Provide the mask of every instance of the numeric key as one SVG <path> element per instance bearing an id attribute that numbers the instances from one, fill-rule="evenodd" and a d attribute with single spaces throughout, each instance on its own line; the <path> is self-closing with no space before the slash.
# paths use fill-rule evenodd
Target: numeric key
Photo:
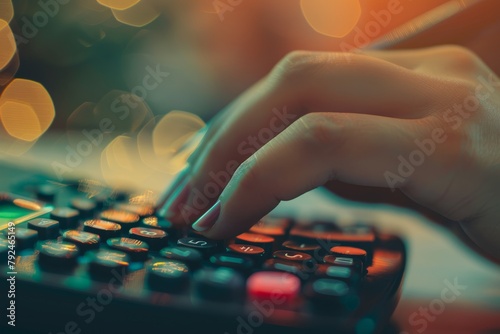
<path id="1" fill-rule="evenodd" d="M 58 267 L 58 269 L 64 269 L 76 265 L 79 251 L 76 245 L 70 243 L 64 242 L 45 241 L 38 246 L 39 253 L 39 257 L 40 265 L 45 266 L 45 265 L 50 266 Z"/>
<path id="2" fill-rule="evenodd" d="M 181 292 L 186 287 L 189 280 L 189 269 L 184 263 L 176 261 L 170 261 L 161 261 L 151 264 L 148 268 L 148 282 L 150 287 L 154 289 L 168 292 L 177 293 Z"/>
<path id="3" fill-rule="evenodd" d="M 20 251 L 26 249 L 30 248 L 34 248 L 35 245 L 38 240 L 38 232 L 34 230 L 25 228 L 16 227 L 15 232 L 16 240 L 15 242 L 16 246 L 16 250 Z M 8 237 L 8 231 L 6 230 L 4 231 L 4 235 L 7 239 Z"/>
<path id="4" fill-rule="evenodd" d="M 109 209 L 104 211 L 100 213 L 100 218 L 104 220 L 113 222 L 118 224 L 124 228 L 124 230 L 128 230 L 129 228 L 138 226 L 140 218 L 137 214 L 121 210 Z"/>
<path id="5" fill-rule="evenodd" d="M 60 223 L 54 220 L 42 218 L 38 218 L 29 221 L 27 227 L 38 232 L 38 237 L 40 240 L 55 239 L 59 236 L 59 229 Z"/>
<path id="6" fill-rule="evenodd" d="M 235 238 L 235 243 L 241 244 L 245 244 L 254 245 L 263 248 L 266 252 L 270 253 L 272 251 L 275 240 L 274 238 L 270 236 L 246 232 L 239 235 Z"/>
<path id="7" fill-rule="evenodd" d="M 243 298 L 245 285 L 244 287 L 244 278 L 237 272 L 229 268 L 220 267 L 222 268 L 208 268 L 202 269 L 196 272 L 193 278 L 193 282 L 195 294 L 203 299 L 226 302 L 234 302 L 241 301 Z"/>
<path id="8" fill-rule="evenodd" d="M 137 227 L 129 230 L 129 235 L 133 238 L 146 242 L 152 250 L 157 250 L 167 245 L 168 239 L 167 233 L 163 231 L 158 229 L 150 228 Z"/>
<path id="9" fill-rule="evenodd" d="M 107 240 L 109 238 L 115 237 L 119 236 L 121 230 L 121 226 L 118 224 L 103 220 L 96 219 L 92 220 L 88 220 L 84 222 L 83 227 L 84 231 L 96 234 L 100 236 L 103 240 Z"/>
<path id="10" fill-rule="evenodd" d="M 127 238 L 124 237 L 120 238 L 113 238 L 107 240 L 107 245 L 111 248 L 125 253 L 130 256 L 131 261 L 145 261 L 147 258 L 149 247 L 145 242 L 135 239 Z"/>
<path id="11" fill-rule="evenodd" d="M 99 235 L 92 233 L 75 230 L 69 230 L 63 233 L 63 240 L 76 244 L 81 251 L 84 252 L 95 249 L 98 249 L 99 247 L 100 238 Z"/>
<path id="12" fill-rule="evenodd" d="M 227 248 L 228 252 L 230 252 L 245 256 L 250 258 L 255 261 L 253 262 L 259 263 L 261 262 L 265 255 L 265 250 L 262 248 L 257 246 L 244 244 L 230 244 Z"/>
<path id="13" fill-rule="evenodd" d="M 74 209 L 78 210 L 79 213 L 82 218 L 92 218 L 96 209 L 96 202 L 90 199 L 84 198 L 76 198 L 71 201 L 71 207 Z"/>
<path id="14" fill-rule="evenodd" d="M 78 227 L 79 212 L 74 209 L 66 207 L 61 207 L 59 208 L 55 208 L 50 214 L 50 218 L 59 222 L 61 229 L 70 229 Z"/>
<path id="15" fill-rule="evenodd" d="M 351 290 L 347 283 L 341 280 L 325 278 L 320 278 L 306 285 L 304 289 L 304 294 L 315 306 L 323 308 L 326 307 L 330 310 L 332 309 L 345 307 L 348 301 L 352 295 Z"/>
<path id="16" fill-rule="evenodd" d="M 229 253 L 220 253 L 222 254 L 217 254 L 210 257 L 209 261 L 213 266 L 218 267 L 226 267 L 234 269 L 244 273 L 249 273 L 252 268 L 254 263 L 249 257 L 243 256 L 237 254 Z"/>
<path id="17" fill-rule="evenodd" d="M 118 251 L 102 250 L 90 252 L 89 259 L 90 257 L 89 270 L 91 275 L 99 277 L 108 277 L 115 273 L 119 274 L 123 281 L 123 275 L 127 272 L 129 265 L 129 259 L 128 255 L 122 252 Z"/>
<path id="18" fill-rule="evenodd" d="M 160 250 L 160 255 L 170 260 L 180 261 L 187 264 L 191 268 L 196 268 L 200 266 L 203 259 L 202 253 L 195 249 L 186 247 L 175 246 L 173 247 L 166 247 Z"/>
<path id="19" fill-rule="evenodd" d="M 178 240 L 177 243 L 180 246 L 191 248 L 195 249 L 199 251 L 206 257 L 213 253 L 217 250 L 217 243 L 213 241 L 194 237 L 186 237 Z"/>

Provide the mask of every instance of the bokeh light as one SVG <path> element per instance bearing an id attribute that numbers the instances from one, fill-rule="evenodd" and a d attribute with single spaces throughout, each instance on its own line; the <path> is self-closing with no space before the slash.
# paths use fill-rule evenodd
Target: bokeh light
<path id="1" fill-rule="evenodd" d="M 14 15 L 13 5 L 11 0 L 0 0 L 0 20 L 3 20 L 9 23 L 12 19 Z"/>
<path id="2" fill-rule="evenodd" d="M 35 111 L 40 127 L 42 133 L 48 129 L 55 116 L 55 110 L 52 99 L 44 86 L 39 83 L 30 80 L 22 79 L 14 79 L 5 89 L 0 97 L 0 107 L 2 107 L 6 102 L 11 101 L 18 103 L 23 103 L 29 106 Z"/>
<path id="3" fill-rule="evenodd" d="M 9 64 L 16 53 L 16 42 L 13 34 L 7 21 L 0 19 L 0 72 Z"/>
<path id="4" fill-rule="evenodd" d="M 55 110 L 50 95 L 41 84 L 29 80 L 21 79 L 13 79 L 6 87 L 0 97 L 0 153 L 18 156 L 22 155 L 32 147 L 37 140 L 49 127 L 55 116 Z"/>
<path id="5" fill-rule="evenodd" d="M 206 124 L 197 116 L 188 112 L 178 111 L 172 111 L 164 116 L 159 116 L 149 122 L 137 135 L 137 145 L 141 160 L 151 168 L 157 170 L 171 174 L 176 173 L 184 167 L 189 156 L 195 148 L 197 143 L 202 138 L 193 138 Z"/>
<path id="6" fill-rule="evenodd" d="M 142 27 L 154 21 L 160 15 L 160 11 L 155 8 L 150 4 L 144 1 L 140 1 L 135 5 L 129 8 L 123 10 L 113 9 L 112 8 L 112 12 L 116 20 L 127 25 L 137 27 Z"/>
<path id="7" fill-rule="evenodd" d="M 26 104 L 14 101 L 7 101 L 0 106 L 0 119 L 7 133 L 13 137 L 18 139 L 30 142 L 35 140 L 40 137 L 43 132 L 37 115 L 33 108 Z"/>
<path id="8" fill-rule="evenodd" d="M 124 10 L 129 8 L 139 3 L 142 0 L 97 0 L 97 2 L 104 6 L 109 8 L 111 9 Z"/>
<path id="9" fill-rule="evenodd" d="M 144 167 L 144 165 L 139 157 L 135 139 L 129 136 L 120 135 L 111 141 L 104 149 L 101 154 L 101 170 L 103 178 L 107 184 L 114 188 L 124 189 L 128 189 L 136 187 L 140 187 L 149 176 L 149 172 Z"/>
<path id="10" fill-rule="evenodd" d="M 343 37 L 350 33 L 357 23 L 361 15 L 361 6 L 359 0 L 301 0 L 300 5 L 304 16 L 311 27 L 318 32 L 324 35 L 339 38 Z"/>

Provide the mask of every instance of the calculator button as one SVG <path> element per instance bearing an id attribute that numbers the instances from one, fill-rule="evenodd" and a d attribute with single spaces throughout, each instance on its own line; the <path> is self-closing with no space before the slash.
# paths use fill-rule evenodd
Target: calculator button
<path id="1" fill-rule="evenodd" d="M 281 306 L 285 306 L 296 299 L 299 294 L 301 284 L 299 278 L 294 275 L 288 273 L 274 272 L 268 272 L 264 271 L 255 273 L 250 276 L 247 281 L 247 294 L 250 300 L 269 300 L 278 307 Z"/>
<path id="2" fill-rule="evenodd" d="M 45 202 L 50 203 L 54 202 L 58 189 L 59 188 L 54 185 L 48 184 L 43 184 L 36 187 L 35 191 L 35 195 L 38 200 Z"/>
<path id="3" fill-rule="evenodd" d="M 104 208 L 108 208 L 110 204 L 110 195 L 105 192 L 101 192 L 98 194 L 91 198 L 95 202 L 96 206 L 96 210 L 103 210 Z"/>
<path id="4" fill-rule="evenodd" d="M 125 273 L 129 266 L 129 259 L 128 255 L 122 252 L 117 251 L 103 250 L 90 252 L 90 256 L 89 270 L 92 275 L 99 276 L 108 276 L 114 273 L 120 274 Z"/>
<path id="5" fill-rule="evenodd" d="M 101 212 L 100 217 L 101 219 L 113 222 L 121 225 L 124 229 L 128 230 L 128 228 L 135 227 L 139 225 L 140 217 L 136 214 L 121 210 L 109 209 Z"/>
<path id="6" fill-rule="evenodd" d="M 176 261 L 167 260 L 153 263 L 148 268 L 148 278 L 149 286 L 154 289 L 164 291 L 176 293 L 181 291 L 187 284 L 189 280 L 189 270 L 186 264 Z"/>
<path id="7" fill-rule="evenodd" d="M 178 240 L 177 243 L 180 246 L 192 248 L 199 250 L 204 256 L 207 256 L 211 254 L 215 251 L 217 250 L 217 243 L 213 241 L 200 238 L 192 237 L 186 237 Z"/>
<path id="8" fill-rule="evenodd" d="M 222 268 L 208 268 L 202 269 L 196 272 L 193 278 L 194 291 L 197 297 L 208 300 L 227 302 L 231 302 L 242 301 L 245 289 L 244 279 L 239 273 L 232 269 L 220 267 Z"/>
<path id="9" fill-rule="evenodd" d="M 245 273 L 249 272 L 252 268 L 254 263 L 250 258 L 236 254 L 228 253 L 220 253 L 222 254 L 217 254 L 210 257 L 209 262 L 213 265 L 217 267 L 228 267 Z"/>
<path id="10" fill-rule="evenodd" d="M 114 205 L 115 210 L 130 212 L 135 214 L 141 217 L 146 217 L 150 216 L 154 213 L 154 209 L 152 206 L 143 204 L 120 203 Z"/>
<path id="11" fill-rule="evenodd" d="M 276 238 L 284 237 L 291 223 L 288 219 L 282 218 L 271 218 L 267 217 L 262 219 L 256 224 L 251 227 L 250 232 L 257 234 L 267 235 Z"/>
<path id="12" fill-rule="evenodd" d="M 71 201 L 71 207 L 76 210 L 80 213 L 80 217 L 85 218 L 89 218 L 93 217 L 95 211 L 97 206 L 95 201 L 85 198 L 76 198 Z"/>
<path id="13" fill-rule="evenodd" d="M 122 227 L 118 224 L 103 220 L 95 219 L 93 220 L 88 220 L 84 222 L 83 227 L 84 231 L 96 234 L 100 236 L 101 238 L 105 240 L 109 238 L 119 236 Z"/>
<path id="14" fill-rule="evenodd" d="M 363 262 L 364 267 L 366 267 L 367 256 L 367 252 L 364 250 L 359 248 L 343 246 L 335 246 L 330 249 L 330 253 L 335 256 L 340 257 L 346 257 L 350 258 L 357 259 Z"/>
<path id="15" fill-rule="evenodd" d="M 198 250 L 190 248 L 184 247 L 175 246 L 173 247 L 167 247 L 160 250 L 160 255 L 170 260 L 175 260 L 180 261 L 187 264 L 189 267 L 194 268 L 199 267 L 202 261 L 202 254 Z"/>
<path id="16" fill-rule="evenodd" d="M 343 266 L 329 265 L 320 264 L 315 274 L 319 277 L 326 278 L 330 278 L 340 280 L 345 282 L 349 284 L 354 284 L 359 282 L 362 276 L 352 268 Z"/>
<path id="17" fill-rule="evenodd" d="M 278 259 L 269 259 L 264 262 L 263 267 L 265 270 L 285 272 L 297 275 L 299 277 L 304 280 L 309 278 L 314 271 L 314 268 L 310 270 L 310 274 L 307 272 L 307 268 L 302 265 L 301 263 L 295 262 L 286 261 Z"/>
<path id="18" fill-rule="evenodd" d="M 257 260 L 257 262 L 264 257 L 266 251 L 262 248 L 257 246 L 245 244 L 230 244 L 227 248 L 228 251 L 234 253 L 246 256 L 253 259 L 254 261 Z"/>
<path id="19" fill-rule="evenodd" d="M 158 229 L 150 228 L 136 227 L 129 230 L 129 235 L 133 238 L 146 242 L 152 250 L 157 250 L 167 245 L 168 241 L 168 235 L 163 231 Z"/>
<path id="20" fill-rule="evenodd" d="M 254 245 L 262 248 L 267 252 L 271 252 L 275 239 L 272 237 L 265 235 L 250 233 L 246 232 L 241 234 L 236 237 L 235 242 L 235 243 L 242 244 Z"/>
<path id="21" fill-rule="evenodd" d="M 350 289 L 347 283 L 341 280 L 325 278 L 321 278 L 309 283 L 308 283 L 304 289 L 304 295 L 313 302 L 317 306 L 326 306 L 329 308 L 343 308 L 349 300 L 351 293 Z"/>
<path id="22" fill-rule="evenodd" d="M 60 228 L 65 229 L 70 229 L 78 227 L 79 212 L 74 209 L 66 207 L 61 207 L 59 208 L 55 208 L 50 214 L 50 218 L 59 222 Z"/>
<path id="23" fill-rule="evenodd" d="M 297 242 L 292 240 L 288 240 L 284 242 L 283 241 L 282 247 L 288 250 L 305 253 L 312 255 L 322 254 L 321 253 L 321 248 L 318 244 L 312 243 L 305 243 Z"/>
<path id="24" fill-rule="evenodd" d="M 115 201 L 117 202 L 121 202 L 128 201 L 129 199 L 129 195 L 127 192 L 118 190 L 112 193 L 110 197 Z"/>
<path id="25" fill-rule="evenodd" d="M 41 265 L 60 266 L 72 266 L 76 264 L 79 251 L 76 245 L 71 243 L 63 242 L 46 241 L 42 243 L 38 246 L 39 254 L 39 261 Z"/>
<path id="26" fill-rule="evenodd" d="M 143 218 L 141 221 L 141 225 L 145 227 L 152 228 L 154 228 L 162 230 L 168 233 L 170 233 L 174 232 L 174 228 L 173 224 L 169 221 L 165 219 L 156 217 L 155 216 L 151 216 L 149 217 Z"/>
<path id="27" fill-rule="evenodd" d="M 291 251 L 279 250 L 281 251 L 276 251 L 273 253 L 273 257 L 279 259 L 289 261 L 300 262 L 304 262 L 312 259 L 312 256 L 308 254 L 299 252 Z"/>
<path id="28" fill-rule="evenodd" d="M 100 238 L 99 235 L 92 233 L 75 230 L 69 230 L 63 233 L 63 240 L 69 242 L 76 244 L 81 251 L 84 252 L 94 249 L 98 249 L 99 247 Z"/>
<path id="29" fill-rule="evenodd" d="M 362 274 L 365 268 L 363 265 L 362 261 L 360 259 L 356 259 L 349 257 L 341 257 L 333 255 L 328 255 L 324 257 L 323 261 L 327 264 L 352 268 L 354 272 L 361 274 Z"/>
<path id="30" fill-rule="evenodd" d="M 38 218 L 32 220 L 28 222 L 28 228 L 34 230 L 38 232 L 38 237 L 40 240 L 55 239 L 59 236 L 59 222 L 51 219 Z"/>
<path id="31" fill-rule="evenodd" d="M 19 250 L 18 251 L 30 248 L 34 248 L 35 245 L 38 240 L 38 232 L 34 230 L 25 228 L 16 227 L 15 231 L 16 241 L 16 250 Z M 8 231 L 6 229 L 4 232 L 4 235 L 7 239 L 8 235 Z"/>
<path id="32" fill-rule="evenodd" d="M 307 226 L 311 231 L 316 232 L 327 232 L 340 231 L 340 229 L 338 225 L 330 221 L 314 220 Z"/>
<path id="33" fill-rule="evenodd" d="M 147 258 L 149 247 L 145 242 L 135 239 L 123 237 L 121 238 L 113 238 L 107 240 L 107 245 L 111 248 L 125 253 L 130 256 L 131 261 L 145 261 Z"/>

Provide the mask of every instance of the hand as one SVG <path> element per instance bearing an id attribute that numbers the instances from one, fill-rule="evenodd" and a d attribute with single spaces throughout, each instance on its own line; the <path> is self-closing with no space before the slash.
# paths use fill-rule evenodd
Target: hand
<path id="1" fill-rule="evenodd" d="M 294 52 L 285 57 L 268 75 L 237 99 L 213 120 L 201 144 L 190 159 L 190 163 L 169 204 L 169 218 L 175 222 L 191 223 L 213 205 L 192 227 L 211 238 L 228 238 L 246 230 L 283 200 L 290 200 L 316 187 L 335 181 L 367 186 L 384 187 L 400 191 L 414 201 L 459 224 L 473 241 L 492 256 L 500 257 L 500 104 L 500 80 L 474 53 L 460 47 L 444 46 L 420 50 L 367 52 L 354 54 L 312 52 Z"/>

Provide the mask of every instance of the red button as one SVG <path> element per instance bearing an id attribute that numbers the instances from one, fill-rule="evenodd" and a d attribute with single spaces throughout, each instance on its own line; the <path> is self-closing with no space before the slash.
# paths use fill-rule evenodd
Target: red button
<path id="1" fill-rule="evenodd" d="M 359 248 L 344 246 L 335 246 L 330 249 L 330 251 L 334 256 L 341 257 L 347 257 L 361 260 L 366 267 L 367 252 L 364 250 Z"/>
<path id="2" fill-rule="evenodd" d="M 250 276 L 247 282 L 247 292 L 250 299 L 263 300 L 268 300 L 277 306 L 284 305 L 294 300 L 298 296 L 300 289 L 300 282 L 299 278 L 292 274 L 281 272 L 257 272 Z"/>

